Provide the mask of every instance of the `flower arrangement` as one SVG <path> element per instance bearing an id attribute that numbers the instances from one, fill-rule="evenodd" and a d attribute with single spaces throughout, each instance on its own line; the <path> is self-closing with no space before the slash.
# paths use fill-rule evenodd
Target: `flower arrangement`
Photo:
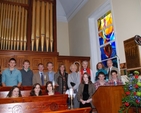
<path id="1" fill-rule="evenodd" d="M 122 99 L 122 106 L 120 108 L 119 113 L 128 113 L 128 111 L 130 107 L 135 107 L 136 109 L 136 113 L 139 113 L 138 108 L 141 107 L 141 82 L 139 78 L 138 80 L 139 76 L 139 72 L 138 71 L 134 71 L 133 74 L 129 74 L 129 82 L 125 82 L 127 83 L 123 86 L 125 94 L 123 98 Z M 134 77 L 133 75 L 134 73 Z"/>

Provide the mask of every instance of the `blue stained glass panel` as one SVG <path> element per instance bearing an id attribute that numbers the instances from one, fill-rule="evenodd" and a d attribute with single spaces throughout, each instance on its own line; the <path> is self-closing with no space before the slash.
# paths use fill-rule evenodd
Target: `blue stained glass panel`
<path id="1" fill-rule="evenodd" d="M 107 28 L 99 33 L 98 36 L 99 34 L 99 41 L 100 45 L 102 45 L 114 40 L 115 40 L 115 36 L 113 27 L 111 26 L 108 28 Z"/>
<path id="2" fill-rule="evenodd" d="M 103 60 L 114 57 L 117 55 L 116 50 L 116 46 L 115 42 L 113 42 L 105 46 L 100 48 L 101 54 L 101 60 Z"/>

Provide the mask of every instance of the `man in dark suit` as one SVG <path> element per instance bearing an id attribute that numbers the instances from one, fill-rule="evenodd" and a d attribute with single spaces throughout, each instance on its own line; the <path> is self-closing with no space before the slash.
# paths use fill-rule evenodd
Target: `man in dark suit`
<path id="1" fill-rule="evenodd" d="M 111 60 L 107 60 L 107 66 L 108 66 L 107 71 L 109 78 L 110 81 L 111 77 L 111 72 L 112 70 L 116 70 L 118 75 L 118 78 L 121 79 L 118 68 L 114 67 L 113 64 L 112 60 L 110 59 Z"/>
<path id="2" fill-rule="evenodd" d="M 33 84 L 38 83 L 41 85 L 44 85 L 42 86 L 46 85 L 46 82 L 50 80 L 49 79 L 47 75 L 45 75 L 44 71 L 43 73 L 44 67 L 42 63 L 39 63 L 38 65 L 38 69 L 39 71 L 38 72 L 34 74 L 33 79 Z"/>

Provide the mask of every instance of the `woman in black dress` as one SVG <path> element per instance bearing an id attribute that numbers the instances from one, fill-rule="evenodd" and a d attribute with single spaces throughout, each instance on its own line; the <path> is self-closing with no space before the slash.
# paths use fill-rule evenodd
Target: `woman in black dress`
<path id="1" fill-rule="evenodd" d="M 86 107 L 90 107 L 94 108 L 93 104 L 92 103 L 92 95 L 93 95 L 95 91 L 94 84 L 89 80 L 91 80 L 89 75 L 86 73 L 84 73 L 82 79 L 82 83 L 80 83 L 77 96 L 79 101 L 80 101 L 80 108 Z"/>

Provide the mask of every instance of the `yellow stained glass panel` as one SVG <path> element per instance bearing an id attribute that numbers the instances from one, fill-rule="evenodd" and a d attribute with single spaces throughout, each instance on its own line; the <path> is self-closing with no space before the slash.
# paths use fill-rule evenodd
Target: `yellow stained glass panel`
<path id="1" fill-rule="evenodd" d="M 98 31 L 102 30 L 108 26 L 112 24 L 112 15 L 110 10 L 109 12 L 108 12 L 103 16 L 97 20 L 98 30 Z"/>

